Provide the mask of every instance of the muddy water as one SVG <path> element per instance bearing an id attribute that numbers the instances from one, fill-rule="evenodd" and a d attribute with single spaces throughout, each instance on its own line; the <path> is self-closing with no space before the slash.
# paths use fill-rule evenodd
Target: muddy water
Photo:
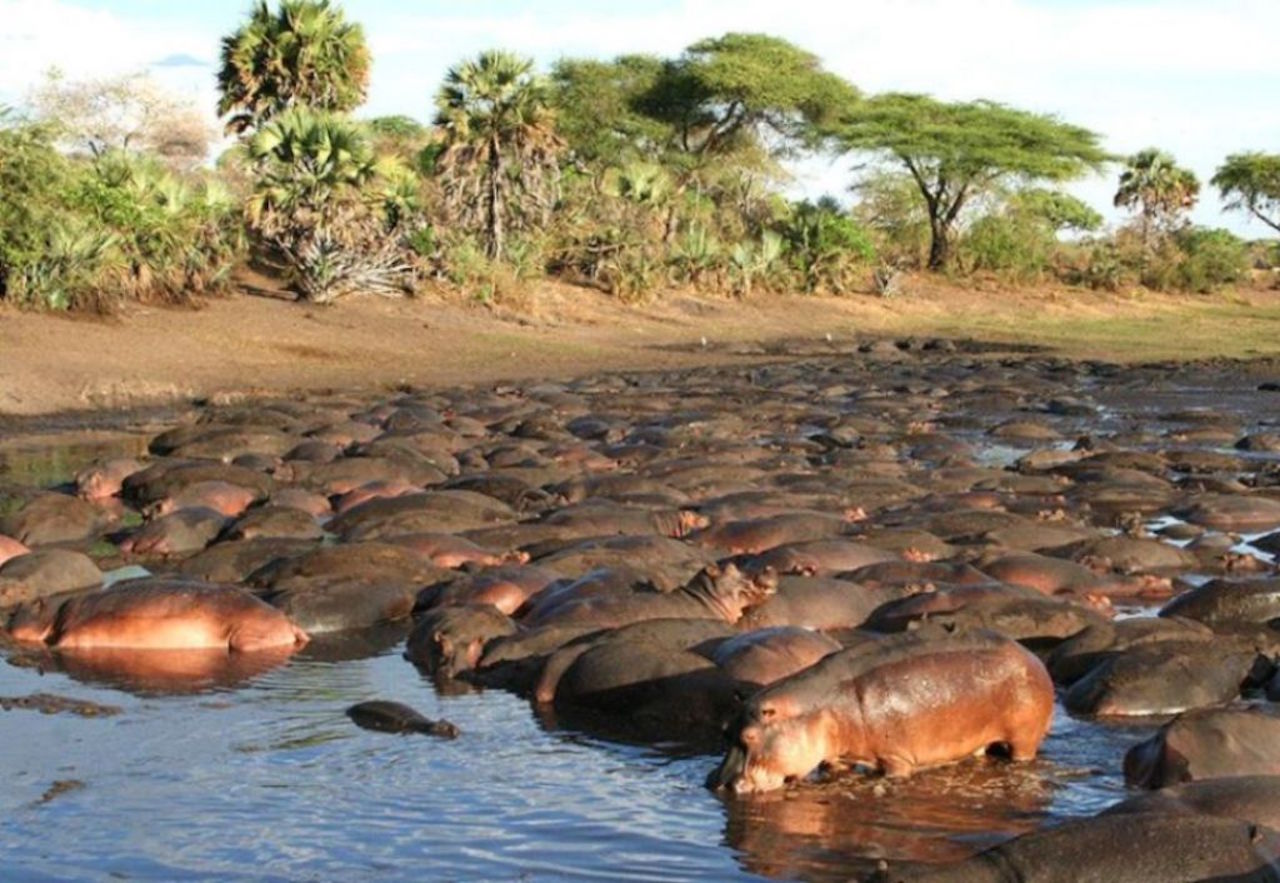
<path id="1" fill-rule="evenodd" d="M 702 781 L 717 759 L 710 754 L 603 740 L 534 716 L 526 702 L 501 691 L 441 693 L 402 659 L 403 633 L 393 630 L 354 646 L 319 639 L 283 666 L 175 693 L 163 680 L 102 681 L 91 672 L 44 671 L 16 657 L 0 668 L 0 697 L 50 692 L 120 707 L 119 715 L 89 718 L 24 710 L 0 711 L 0 877 L 6 880 L 197 879 L 241 880 L 412 879 L 550 880 L 554 879 L 721 880 L 769 877 L 832 880 L 873 868 L 878 858 L 953 860 L 1014 835 L 1100 810 L 1125 796 L 1120 767 L 1125 748 L 1149 735 L 1154 726 L 1113 727 L 1073 720 L 1060 710 L 1038 761 L 1018 768 L 975 762 L 919 775 L 905 782 L 845 778 L 758 798 L 724 800 L 703 789 Z M 0 479 L 54 486 L 97 457 L 141 451 L 140 434 L 104 440 L 8 440 L 0 449 Z M 398 700 L 457 724 L 463 735 L 453 742 L 357 730 L 343 715 L 348 705 L 371 698 Z M 987 441 L 991 461 L 1008 461 L 1014 452 Z"/>

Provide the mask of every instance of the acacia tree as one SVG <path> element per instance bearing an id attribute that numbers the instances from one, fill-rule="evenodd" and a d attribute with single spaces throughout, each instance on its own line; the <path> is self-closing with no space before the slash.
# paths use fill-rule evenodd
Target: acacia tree
<path id="1" fill-rule="evenodd" d="M 57 133 L 59 145 L 71 152 L 100 157 L 109 151 L 146 152 L 157 155 L 170 166 L 189 167 L 200 163 L 207 155 L 212 132 L 202 113 L 191 103 L 168 93 L 147 74 L 137 73 L 80 81 L 69 81 L 55 68 L 31 94 L 30 102 L 38 118 L 50 124 Z"/>
<path id="2" fill-rule="evenodd" d="M 833 132 L 845 150 L 878 154 L 908 171 L 926 206 L 930 229 L 929 269 L 940 270 L 948 264 L 954 228 L 962 210 L 973 198 L 1005 179 L 1065 181 L 1099 168 L 1111 158 L 1100 147 L 1095 132 L 1064 123 L 1051 116 L 1035 114 L 987 101 L 945 103 L 924 95 L 889 93 L 864 101 L 834 127 Z"/>
<path id="3" fill-rule="evenodd" d="M 1217 170 L 1210 183 L 1217 188 L 1229 209 L 1246 211 L 1280 233 L 1280 154 L 1265 154 L 1258 151 L 1229 155 Z"/>
<path id="4" fill-rule="evenodd" d="M 536 218 L 545 219 L 551 210 L 562 143 L 557 134 L 546 81 L 534 74 L 532 60 L 504 51 L 490 50 L 450 68 L 436 98 L 436 122 L 443 134 L 444 148 L 437 162 L 447 207 L 464 226 L 481 228 L 488 256 L 495 261 L 502 259 L 507 229 Z"/>
<path id="5" fill-rule="evenodd" d="M 242 133 L 259 127 L 268 119 L 290 107 L 302 105 L 325 111 L 346 112 L 360 105 L 366 97 L 371 59 L 361 26 L 347 21 L 342 10 L 327 0 L 280 0 L 278 9 L 272 10 L 266 0 L 258 0 L 245 24 L 222 40 L 221 63 L 217 78 L 221 96 L 218 106 L 219 115 L 231 115 L 226 126 L 228 132 Z"/>
<path id="6" fill-rule="evenodd" d="M 573 152 L 586 159 L 612 161 L 621 151 L 669 166 L 688 166 L 717 157 L 779 155 L 819 144 L 826 126 L 858 100 L 858 90 L 838 76 L 823 69 L 819 58 L 780 38 L 759 34 L 732 33 L 692 44 L 679 58 L 666 60 L 646 55 L 621 56 L 612 62 L 570 59 L 558 62 L 552 73 L 562 130 Z"/>
<path id="7" fill-rule="evenodd" d="M 1113 201 L 1116 207 L 1138 210 L 1141 238 L 1144 249 L 1150 250 L 1154 234 L 1172 230 L 1184 213 L 1194 206 L 1201 186 L 1193 172 L 1178 166 L 1171 155 L 1153 148 L 1148 148 L 1128 158 L 1119 179 L 1119 185 Z"/>

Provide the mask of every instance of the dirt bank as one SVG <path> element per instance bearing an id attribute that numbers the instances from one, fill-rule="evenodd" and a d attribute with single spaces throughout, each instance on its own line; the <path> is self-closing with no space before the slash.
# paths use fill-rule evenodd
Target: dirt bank
<path id="1" fill-rule="evenodd" d="M 536 377 L 561 378 L 606 369 L 662 369 L 756 358 L 782 340 L 798 338 L 846 344 L 854 338 L 904 334 L 955 337 L 1041 346 L 1070 355 L 1126 359 L 1280 354 L 1280 296 L 1272 291 L 1197 298 L 1100 294 L 1070 290 L 961 289 L 922 277 L 909 282 L 906 294 L 890 301 L 864 295 L 845 298 L 761 295 L 744 300 L 671 294 L 645 307 L 626 307 L 595 291 L 549 284 L 522 295 L 520 303 L 500 308 L 436 296 L 401 301 L 357 297 L 324 309 L 246 293 L 211 301 L 198 310 L 137 307 L 110 319 L 56 316 L 0 309 L 0 416 L 128 408 L 324 388 L 384 390 L 401 384 L 438 385 Z"/>

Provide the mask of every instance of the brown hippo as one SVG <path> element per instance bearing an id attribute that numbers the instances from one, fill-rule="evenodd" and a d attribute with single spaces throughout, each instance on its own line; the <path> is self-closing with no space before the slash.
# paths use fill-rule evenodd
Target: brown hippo
<path id="1" fill-rule="evenodd" d="M 1216 579 L 1183 594 L 1164 605 L 1159 614 L 1163 617 L 1175 616 L 1196 620 L 1213 627 L 1242 623 L 1269 624 L 1280 622 L 1280 579 L 1266 579 L 1239 581 Z"/>
<path id="2" fill-rule="evenodd" d="M 839 517 L 817 513 L 787 513 L 764 518 L 715 524 L 689 535 L 689 540 L 696 545 L 716 550 L 724 554 L 758 554 L 785 544 L 833 537 L 841 533 L 847 526 L 847 522 Z"/>
<path id="3" fill-rule="evenodd" d="M 559 578 L 556 573 L 531 565 L 505 565 L 492 568 L 448 582 L 430 586 L 419 593 L 415 609 L 424 610 L 436 607 L 472 604 L 490 605 L 509 616 L 514 616 L 530 598 Z"/>
<path id="4" fill-rule="evenodd" d="M 781 626 L 746 632 L 728 639 L 716 646 L 709 657 L 729 678 L 737 682 L 762 687 L 807 668 L 825 656 L 843 649 L 841 644 L 820 632 L 794 626 Z"/>
<path id="5" fill-rule="evenodd" d="M 506 552 L 481 546 L 463 537 L 447 533 L 427 532 L 402 535 L 392 538 L 389 542 L 409 549 L 422 555 L 438 566 L 451 569 L 461 568 L 465 565 L 495 566 L 508 563 L 526 563 L 529 555 L 522 551 Z"/>
<path id="6" fill-rule="evenodd" d="M 108 525 L 111 518 L 98 507 L 74 496 L 57 493 L 42 493 L 33 497 L 13 513 L 0 518 L 0 532 L 28 547 L 68 543 L 76 543 L 93 539 Z"/>
<path id="7" fill-rule="evenodd" d="M 328 518 L 334 513 L 328 498 L 320 494 L 300 488 L 286 487 L 274 491 L 269 500 L 264 504 L 264 508 L 282 508 L 298 510 L 309 514 L 317 518 Z"/>
<path id="8" fill-rule="evenodd" d="M 749 579 L 731 564 L 722 569 L 713 565 L 696 574 L 686 585 L 675 591 L 664 593 L 642 588 L 624 593 L 610 593 L 593 597 L 582 597 L 556 606 L 543 615 L 527 614 L 523 621 L 531 625 L 593 625 L 599 628 L 613 628 L 650 619 L 718 619 L 731 624 L 737 623 L 747 609 L 764 601 L 776 588 L 776 577 L 769 571 Z"/>
<path id="9" fill-rule="evenodd" d="M 886 602 L 869 617 L 864 627 L 884 633 L 914 629 L 927 622 L 943 626 L 951 631 L 986 630 L 1035 646 L 1055 643 L 1071 636 L 1092 625 L 1106 621 L 1103 615 L 1083 605 L 1045 596 L 1031 589 L 1000 584 L 981 586 L 946 586 Z"/>
<path id="10" fill-rule="evenodd" d="M 82 553 L 61 549 L 43 549 L 11 559 L 0 565 L 0 608 L 56 594 L 93 589 L 102 585 L 103 575 L 92 559 Z"/>
<path id="11" fill-rule="evenodd" d="M 1070 821 L 1051 829 L 1025 834 L 961 862 L 939 867 L 923 866 L 913 870 L 880 872 L 874 879 L 888 883 L 1065 883 L 1069 881 L 1123 881 L 1127 883 L 1197 883 L 1202 880 L 1280 882 L 1274 863 L 1280 858 L 1280 833 L 1246 822 L 1212 816 L 1152 812 L 1108 815 Z"/>
<path id="12" fill-rule="evenodd" d="M 757 566 L 770 568 L 780 574 L 791 574 L 824 575 L 850 571 L 884 562 L 895 562 L 901 560 L 897 554 L 883 549 L 859 539 L 827 539 L 790 543 L 775 547 L 757 557 Z"/>
<path id="13" fill-rule="evenodd" d="M 122 484 L 122 497 L 136 507 L 143 508 L 179 493 L 188 486 L 209 481 L 224 482 L 253 490 L 259 498 L 267 497 L 275 485 L 273 478 L 255 470 L 244 467 L 207 461 L 171 459 L 166 458 L 152 463 L 144 469 L 125 478 Z"/>
<path id="14" fill-rule="evenodd" d="M 767 600 L 747 611 L 739 622 L 742 629 L 758 629 L 782 626 L 791 626 L 828 631 L 858 628 L 875 609 L 886 602 L 902 596 L 907 592 L 896 587 L 884 588 L 870 587 L 860 583 L 838 578 L 786 575 L 779 578 L 776 590 Z"/>
<path id="15" fill-rule="evenodd" d="M 1258 495 L 1206 494 L 1196 496 L 1185 506 L 1174 509 L 1173 514 L 1191 523 L 1226 531 L 1235 531 L 1247 533 L 1261 533 L 1280 527 L 1280 500 Z"/>
<path id="16" fill-rule="evenodd" d="M 220 648 L 225 650 L 249 652 L 271 648 L 299 648 L 309 640 L 308 635 L 277 610 L 240 588 L 188 581 L 145 578 L 123 582 L 107 590 L 77 596 L 48 611 L 42 622 L 31 618 L 13 636 L 21 641 L 42 642 L 61 649 L 96 648 L 176 649 Z"/>
<path id="17" fill-rule="evenodd" d="M 449 679 L 474 669 L 483 654 L 485 646 L 492 639 L 513 634 L 517 631 L 516 625 L 509 617 L 490 605 L 462 605 L 436 608 L 428 612 L 417 621 L 408 639 L 404 656 L 423 670 Z"/>
<path id="18" fill-rule="evenodd" d="M 1103 661 L 1073 684 L 1064 696 L 1064 706 L 1074 714 L 1098 716 L 1159 716 L 1179 713 L 1190 709 L 1224 704 L 1238 697 L 1243 686 L 1254 681 L 1264 668 L 1271 668 L 1253 648 L 1221 640 L 1216 642 L 1194 641 L 1189 642 L 1167 641 L 1134 647 Z"/>
<path id="19" fill-rule="evenodd" d="M 2 565 L 11 559 L 28 553 L 31 551 L 27 546 L 11 537 L 0 535 L 0 565 Z"/>
<path id="20" fill-rule="evenodd" d="M 1169 597 L 1174 592 L 1169 579 L 1151 575 L 1125 576 L 1099 574 L 1084 566 L 1071 561 L 1030 553 L 1019 553 L 978 560 L 976 566 L 993 579 L 1034 589 L 1048 595 L 1070 595 L 1089 600 L 1117 597 L 1142 597 L 1160 599 Z"/>
<path id="21" fill-rule="evenodd" d="M 219 512 L 204 508 L 189 508 L 178 510 L 148 522 L 120 544 L 120 551 L 126 555 L 149 555 L 160 556 L 179 555 L 200 551 L 217 538 L 229 520 Z"/>
<path id="22" fill-rule="evenodd" d="M 459 729 L 447 720 L 430 720 L 412 708 L 401 703 L 382 700 L 373 700 L 359 703 L 348 708 L 345 713 L 355 723 L 364 729 L 401 734 L 418 733 L 452 739 L 459 735 Z"/>
<path id="23" fill-rule="evenodd" d="M 130 475 L 143 469 L 144 465 L 139 460 L 131 458 L 117 458 L 105 461 L 86 468 L 77 473 L 74 479 L 77 495 L 86 500 L 97 500 L 113 497 L 120 494 L 124 480 Z"/>
<path id="24" fill-rule="evenodd" d="M 1186 712 L 1163 726 L 1155 735 L 1130 749 L 1123 758 L 1126 784 L 1144 788 L 1158 788 L 1179 783 L 1221 777 L 1280 774 L 1280 718 L 1266 713 L 1259 707 L 1250 708 L 1206 709 Z"/>
<path id="25" fill-rule="evenodd" d="M 1156 812 L 1208 815 L 1250 822 L 1275 830 L 1280 830 L 1280 775 L 1244 775 L 1207 779 L 1170 786 L 1140 794 L 1107 809 L 1104 815 Z"/>
<path id="26" fill-rule="evenodd" d="M 197 482 L 185 486 L 148 507 L 148 515 L 161 516 L 188 509 L 201 508 L 212 510 L 227 518 L 235 518 L 242 514 L 248 507 L 261 498 L 260 494 L 254 490 L 241 485 L 219 480 Z"/>
<path id="27" fill-rule="evenodd" d="M 1033 759 L 1049 728 L 1053 711 L 1053 686 L 1046 669 L 1034 655 L 1011 640 L 984 633 L 950 636 L 916 633 L 869 642 L 829 655 L 811 667 L 771 685 L 752 697 L 728 730 L 730 746 L 724 760 L 707 782 L 712 788 L 728 787 L 738 793 L 776 789 L 790 779 L 803 778 L 822 764 L 866 764 L 892 776 L 906 776 L 918 768 L 953 762 L 1003 745 L 1014 761 Z"/>
<path id="28" fill-rule="evenodd" d="M 423 492 L 423 487 L 397 479 L 368 482 L 338 495 L 333 499 L 333 510 L 336 515 L 341 515 L 364 503 L 376 499 L 388 499 Z"/>
<path id="29" fill-rule="evenodd" d="M 279 539 L 322 540 L 324 532 L 313 515 L 299 509 L 275 506 L 262 506 L 249 511 L 224 528 L 218 538 L 219 542 L 259 539 Z"/>
<path id="30" fill-rule="evenodd" d="M 292 539 L 263 538 L 218 543 L 182 561 L 176 571 L 184 578 L 208 582 L 235 583 L 243 582 L 252 573 L 276 561 L 300 556 L 318 546 L 316 541 Z"/>
<path id="31" fill-rule="evenodd" d="M 1068 687 L 1103 662 L 1133 648 L 1168 641 L 1188 643 L 1213 641 L 1216 635 L 1210 628 L 1192 620 L 1177 618 L 1134 617 L 1111 621 L 1103 621 L 1087 627 L 1055 647 L 1044 660 L 1056 683 Z"/>

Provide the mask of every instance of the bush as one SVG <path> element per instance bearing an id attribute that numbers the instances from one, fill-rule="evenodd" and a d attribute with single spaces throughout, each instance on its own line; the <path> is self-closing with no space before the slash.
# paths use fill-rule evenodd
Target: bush
<path id="1" fill-rule="evenodd" d="M 1040 278 L 1049 267 L 1056 247 L 1056 240 L 1051 229 L 1045 224 L 1021 214 L 991 214 L 978 219 L 968 228 L 958 244 L 956 252 L 956 264 L 963 272 L 990 271 L 1021 281 L 1030 281 Z"/>
<path id="2" fill-rule="evenodd" d="M 855 272 L 861 264 L 872 259 L 876 252 L 871 236 L 860 224 L 828 200 L 821 200 L 817 204 L 806 201 L 796 204 L 790 217 L 780 231 L 793 267 L 799 275 L 800 287 L 807 292 L 826 290 L 836 293 L 845 293 L 853 288 Z"/>
<path id="3" fill-rule="evenodd" d="M 1182 254 L 1175 277 L 1178 287 L 1186 290 L 1207 293 L 1221 286 L 1237 282 L 1246 277 L 1250 267 L 1248 244 L 1226 230 L 1192 227 L 1175 235 L 1175 242 Z"/>

